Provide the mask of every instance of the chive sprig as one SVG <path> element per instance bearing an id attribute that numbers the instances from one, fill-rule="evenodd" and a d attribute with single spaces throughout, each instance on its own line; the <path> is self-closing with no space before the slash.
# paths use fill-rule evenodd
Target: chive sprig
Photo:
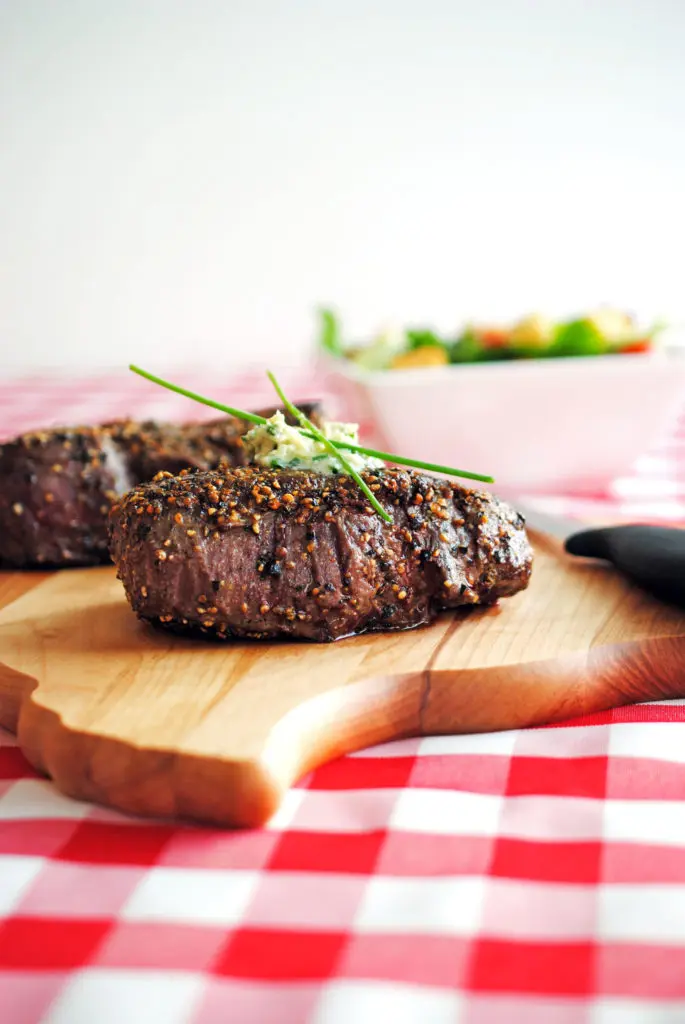
<path id="1" fill-rule="evenodd" d="M 335 449 L 342 449 L 396 464 L 490 484 L 494 483 L 494 477 L 452 467 L 410 458 L 343 441 L 329 441 Z M 238 409 L 205 397 L 159 377 L 131 363 L 128 368 L 138 375 L 156 384 L 199 403 L 238 418 L 259 425 L 264 424 L 268 421 L 258 414 Z M 318 439 L 312 429 L 301 428 L 301 432 L 307 437 Z"/>

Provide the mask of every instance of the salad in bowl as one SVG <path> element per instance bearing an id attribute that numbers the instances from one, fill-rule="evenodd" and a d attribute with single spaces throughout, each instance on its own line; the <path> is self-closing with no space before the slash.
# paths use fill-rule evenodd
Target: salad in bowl
<path id="1" fill-rule="evenodd" d="M 685 360 L 682 345 L 672 345 L 661 322 L 645 328 L 626 312 L 605 308 L 582 316 L 555 320 L 536 313 L 506 325 L 468 324 L 451 335 L 418 328 L 386 330 L 362 343 L 344 339 L 339 319 L 331 310 L 321 310 L 316 358 L 328 386 L 340 403 L 339 414 L 364 425 L 380 448 L 421 454 L 437 463 L 456 461 L 461 465 L 482 467 L 496 479 L 496 490 L 505 495 L 570 492 L 596 494 L 630 471 L 636 459 L 661 444 L 685 409 Z"/>
<path id="2" fill-rule="evenodd" d="M 579 317 L 554 320 L 540 313 L 532 313 L 508 325 L 468 323 L 452 335 L 440 334 L 430 327 L 382 330 L 365 343 L 345 343 L 339 319 L 331 309 L 320 310 L 319 347 L 330 356 L 344 359 L 369 372 L 513 360 L 644 353 L 653 350 L 658 334 L 666 326 L 659 322 L 647 328 L 641 327 L 630 313 L 606 307 Z"/>

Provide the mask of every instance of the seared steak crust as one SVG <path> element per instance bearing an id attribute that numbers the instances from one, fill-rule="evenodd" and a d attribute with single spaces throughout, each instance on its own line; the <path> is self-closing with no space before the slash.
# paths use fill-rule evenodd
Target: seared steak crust
<path id="1" fill-rule="evenodd" d="M 241 438 L 251 424 L 230 416 L 206 423 L 176 424 L 124 420 L 93 427 L 78 427 L 35 431 L 0 446 L 0 565 L 23 568 L 97 564 L 110 561 L 107 543 L 107 515 L 117 496 L 161 471 L 178 472 L 185 468 L 209 469 L 224 465 L 242 465 L 247 461 Z M 308 415 L 319 416 L 317 404 L 305 404 Z M 266 418 L 274 413 L 273 408 L 260 411 Z"/>
<path id="2" fill-rule="evenodd" d="M 303 471 L 273 471 L 251 466 L 225 471 L 160 474 L 151 482 L 135 488 L 113 507 L 110 517 L 111 553 L 130 603 L 140 618 L 174 629 L 219 637 L 287 637 L 326 642 L 363 631 L 411 628 L 431 621 L 441 609 L 494 602 L 526 588 L 533 560 L 522 516 L 496 498 L 440 478 L 400 469 L 365 472 L 363 477 L 394 521 L 388 525 L 374 512 L 353 480 L 345 475 L 329 476 Z"/>

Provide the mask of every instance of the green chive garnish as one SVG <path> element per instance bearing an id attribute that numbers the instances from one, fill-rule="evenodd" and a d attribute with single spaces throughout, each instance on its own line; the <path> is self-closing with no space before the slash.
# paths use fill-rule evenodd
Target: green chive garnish
<path id="1" fill-rule="evenodd" d="M 494 483 L 494 477 L 439 464 L 413 459 L 342 441 L 327 442 L 336 449 L 342 449 L 401 465 L 490 484 Z M 265 424 L 267 420 L 257 414 L 234 408 L 205 397 L 167 381 L 131 363 L 129 369 L 147 380 L 199 403 L 246 421 L 256 424 Z M 312 429 L 301 429 L 304 436 L 319 440 L 312 425 Z"/>
<path id="2" fill-rule="evenodd" d="M 339 449 L 320 431 L 311 422 L 306 415 L 287 399 L 276 379 L 272 373 L 268 371 L 267 375 L 285 408 L 300 424 L 312 436 L 339 462 L 347 474 L 351 476 L 376 512 L 387 522 L 393 522 L 392 518 L 377 500 L 368 486 L 357 471 L 351 465 Z"/>
<path id="3" fill-rule="evenodd" d="M 256 414 L 236 409 L 199 395 L 154 375 L 131 363 L 129 369 L 144 378 L 167 389 L 189 398 L 199 403 L 255 424 L 266 424 L 266 419 Z"/>

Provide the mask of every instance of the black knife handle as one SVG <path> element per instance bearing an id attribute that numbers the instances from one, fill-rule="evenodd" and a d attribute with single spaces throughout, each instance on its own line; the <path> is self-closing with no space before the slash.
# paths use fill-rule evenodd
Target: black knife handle
<path id="1" fill-rule="evenodd" d="M 584 530 L 569 536 L 565 543 L 565 550 L 573 555 L 600 559 L 610 562 L 623 574 L 643 589 L 662 600 L 685 609 L 685 530 L 677 528 L 642 525 L 623 525 L 618 526 Z"/>

